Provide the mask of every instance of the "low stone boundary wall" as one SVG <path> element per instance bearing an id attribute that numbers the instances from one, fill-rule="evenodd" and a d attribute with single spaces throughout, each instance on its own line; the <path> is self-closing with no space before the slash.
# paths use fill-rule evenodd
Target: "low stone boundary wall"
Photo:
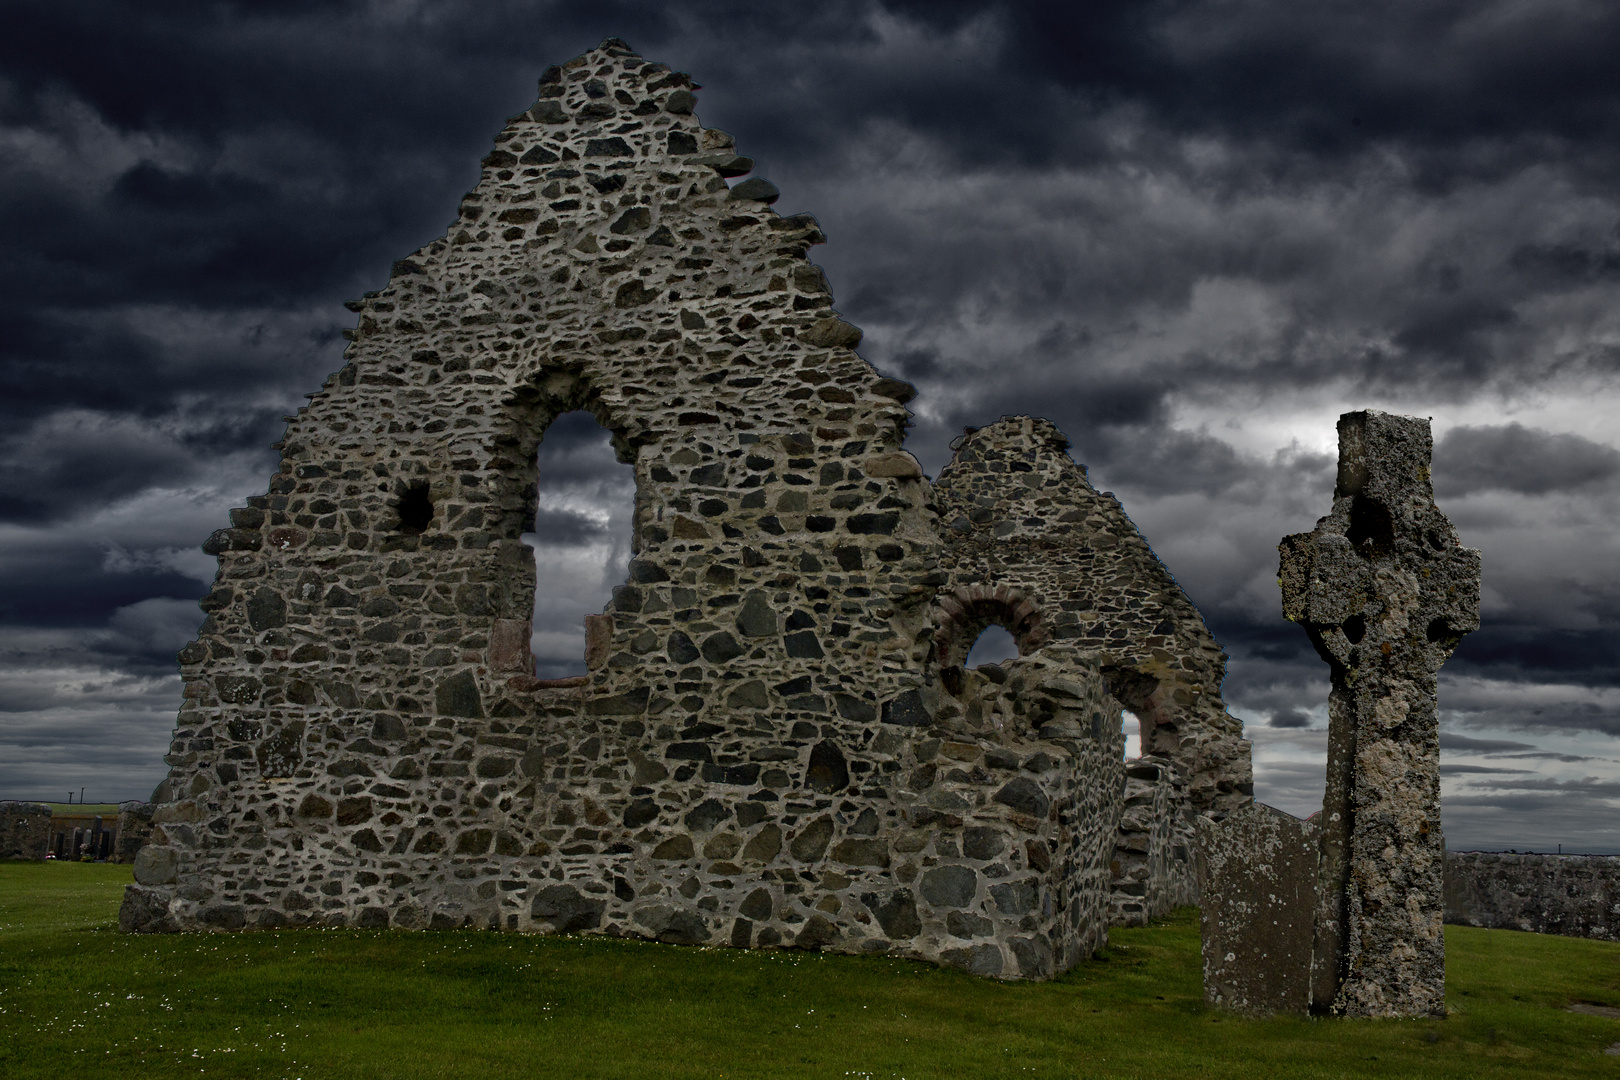
<path id="1" fill-rule="evenodd" d="M 51 811 L 46 803 L 0 802 L 0 859 L 45 860 L 49 846 Z"/>
<path id="2" fill-rule="evenodd" d="M 1620 941 L 1620 857 L 1604 856 L 1463 852 L 1446 853 L 1444 922 L 1463 925 Z"/>

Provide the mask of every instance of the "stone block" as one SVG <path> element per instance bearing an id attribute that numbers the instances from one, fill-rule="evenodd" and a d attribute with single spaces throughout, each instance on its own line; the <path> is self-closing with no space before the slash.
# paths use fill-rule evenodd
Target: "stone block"
<path id="1" fill-rule="evenodd" d="M 47 804 L 9 801 L 0 802 L 0 859 L 33 860 L 45 860 L 49 848 L 51 829 L 51 810 Z"/>
<path id="2" fill-rule="evenodd" d="M 491 623 L 489 654 L 489 663 L 492 670 L 505 673 L 533 674 L 534 663 L 530 650 L 530 639 L 531 625 L 529 620 L 509 619 L 496 619 Z"/>
<path id="3" fill-rule="evenodd" d="M 1197 868 L 1200 896 L 1205 999 L 1210 1005 L 1249 1015 L 1287 1014 L 1306 1015 L 1310 1009 L 1312 949 L 1320 832 L 1315 824 L 1258 802 L 1219 821 L 1199 820 L 1197 832 Z"/>

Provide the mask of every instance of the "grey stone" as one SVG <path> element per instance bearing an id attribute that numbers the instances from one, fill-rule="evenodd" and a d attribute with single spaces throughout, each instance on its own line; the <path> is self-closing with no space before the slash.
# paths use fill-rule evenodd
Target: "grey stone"
<path id="1" fill-rule="evenodd" d="M 838 318 L 825 318 L 818 321 L 800 336 L 805 342 L 815 347 L 837 347 L 853 349 L 861 340 L 862 330 Z"/>
<path id="2" fill-rule="evenodd" d="M 994 944 L 987 943 L 968 947 L 945 950 L 940 956 L 945 963 L 974 975 L 989 977 L 1000 976 L 1004 967 L 1004 957 L 999 947 Z"/>
<path id="3" fill-rule="evenodd" d="M 770 607 L 765 594 L 761 590 L 748 593 L 738 614 L 737 623 L 738 629 L 744 636 L 756 638 L 773 636 L 779 632 L 779 622 L 775 611 Z"/>
<path id="4" fill-rule="evenodd" d="M 1620 856 L 1462 852 L 1445 853 L 1445 922 L 1463 925 L 1620 941 Z"/>
<path id="5" fill-rule="evenodd" d="M 1046 979 L 1054 973 L 1054 953 L 1049 940 L 1043 936 L 1035 937 L 1017 937 L 1009 939 L 1007 946 L 1017 962 L 1020 976 L 1029 979 Z"/>
<path id="6" fill-rule="evenodd" d="M 890 864 L 888 845 L 885 841 L 873 839 L 845 839 L 835 845 L 832 852 L 834 861 L 851 866 L 864 866 L 887 868 Z"/>
<path id="7" fill-rule="evenodd" d="M 922 700 L 920 692 L 916 690 L 909 690 L 884 703 L 882 710 L 882 722 L 887 723 L 915 727 L 925 727 L 931 723 L 932 719 Z"/>
<path id="8" fill-rule="evenodd" d="M 694 856 L 695 850 L 691 837 L 684 835 L 678 835 L 663 841 L 653 849 L 651 856 L 654 860 L 669 861 L 676 861 L 689 859 Z"/>
<path id="9" fill-rule="evenodd" d="M 591 139 L 586 142 L 585 157 L 629 156 L 633 153 L 628 144 L 620 136 L 600 139 Z"/>
<path id="10" fill-rule="evenodd" d="M 790 844 L 790 852 L 797 861 L 807 863 L 819 860 L 828 847 L 833 831 L 833 823 L 829 817 L 823 816 L 815 819 L 805 825 L 795 836 Z"/>
<path id="11" fill-rule="evenodd" d="M 684 819 L 686 826 L 694 831 L 709 831 L 732 815 L 727 806 L 717 798 L 706 799 L 687 813 Z"/>
<path id="12" fill-rule="evenodd" d="M 169 890 L 146 887 L 138 884 L 127 887 L 120 907 L 118 921 L 120 930 L 130 933 L 173 933 L 179 930 L 178 922 L 170 913 L 173 895 Z"/>
<path id="13" fill-rule="evenodd" d="M 600 925 L 606 906 L 605 900 L 585 896 L 574 886 L 563 884 L 545 886 L 535 894 L 531 903 L 530 914 L 535 920 L 550 923 L 555 933 L 567 933 L 595 929 Z"/>
<path id="14" fill-rule="evenodd" d="M 1043 818 L 1049 813 L 1050 801 L 1037 783 L 1027 777 L 1020 776 L 1013 779 L 1000 788 L 993 797 L 994 801 L 1021 813 L 1037 818 Z"/>
<path id="15" fill-rule="evenodd" d="M 634 801 L 627 806 L 623 815 L 623 820 L 625 827 L 633 829 L 640 828 L 654 821 L 659 815 L 660 811 L 657 803 L 649 798 L 642 798 Z"/>
<path id="16" fill-rule="evenodd" d="M 134 857 L 133 874 L 136 882 L 141 885 L 152 886 L 168 885 L 175 882 L 178 866 L 177 854 L 172 847 L 148 844 Z"/>
<path id="17" fill-rule="evenodd" d="M 45 860 L 50 850 L 52 830 L 52 814 L 48 804 L 10 801 L 0 801 L 0 859 Z"/>
<path id="18" fill-rule="evenodd" d="M 634 207 L 621 214 L 610 227 L 609 231 L 614 234 L 621 235 L 644 231 L 651 228 L 651 211 L 646 207 Z"/>
<path id="19" fill-rule="evenodd" d="M 728 153 L 721 153 L 707 155 L 694 159 L 693 164 L 705 165 L 715 170 L 720 176 L 729 178 L 744 175 L 753 170 L 754 164 L 752 159 Z"/>
<path id="20" fill-rule="evenodd" d="M 820 659 L 825 655 L 818 639 L 813 631 L 807 630 L 785 636 L 784 642 L 787 656 L 791 659 Z"/>
<path id="21" fill-rule="evenodd" d="M 910 890 L 898 889 L 885 895 L 873 892 L 861 895 L 861 901 L 877 919 L 885 935 L 890 939 L 898 940 L 911 938 L 922 932 L 921 922 L 917 912 L 915 896 Z"/>
<path id="22" fill-rule="evenodd" d="M 241 929 L 246 925 L 246 915 L 244 906 L 231 904 L 217 904 L 205 907 L 197 914 L 198 921 L 204 925 L 220 929 L 232 930 Z"/>
<path id="23" fill-rule="evenodd" d="M 927 902 L 937 907 L 956 908 L 964 907 L 972 902 L 976 894 L 978 883 L 978 873 L 971 868 L 957 864 L 948 864 L 933 868 L 923 874 L 921 884 L 922 895 Z"/>
<path id="24" fill-rule="evenodd" d="M 806 920 L 795 941 L 797 948 L 816 949 L 836 943 L 841 935 L 835 925 L 823 915 L 815 914 Z"/>
<path id="25" fill-rule="evenodd" d="M 1307 1015 L 1311 1002 L 1312 943 L 1320 833 L 1315 824 L 1258 803 L 1219 822 L 1201 821 L 1197 832 L 1205 999 L 1210 1005 L 1249 1015 L 1286 1014 Z"/>
<path id="26" fill-rule="evenodd" d="M 1444 1016 L 1443 866 L 1438 745 L 1437 673 L 1463 636 L 1479 626 L 1480 553 L 1460 546 L 1455 529 L 1435 504 L 1430 476 L 1432 444 L 1428 420 L 1369 411 L 1344 414 L 1339 420 L 1340 456 L 1332 510 L 1312 532 L 1286 537 L 1279 546 L 1284 615 L 1304 628 L 1320 655 L 1330 658 L 1329 737 L 1312 1002 L 1349 1016 Z"/>
<path id="27" fill-rule="evenodd" d="M 947 931 L 954 936 L 965 938 L 985 937 L 994 933 L 995 925 L 992 921 L 969 911 L 953 910 L 947 913 L 946 922 Z"/>
<path id="28" fill-rule="evenodd" d="M 285 599 L 277 592 L 268 588 L 260 588 L 253 595 L 247 606 L 247 614 L 250 627 L 255 631 L 264 631 L 280 627 L 286 624 L 287 607 Z"/>
<path id="29" fill-rule="evenodd" d="M 435 709 L 440 716 L 480 718 L 484 716 L 481 697 L 476 680 L 471 672 L 463 671 L 442 680 L 434 690 Z"/>
<path id="30" fill-rule="evenodd" d="M 762 178 L 754 178 L 743 181 L 731 188 L 728 199 L 738 201 L 747 201 L 771 204 L 779 200 L 780 192 L 776 185 Z"/>
<path id="31" fill-rule="evenodd" d="M 989 891 L 998 910 L 1004 915 L 1022 915 L 1034 910 L 1037 905 L 1037 894 L 1036 883 L 1032 878 L 1015 881 L 1004 882 L 993 885 Z"/>
<path id="32" fill-rule="evenodd" d="M 836 744 L 824 739 L 811 749 L 805 785 L 812 790 L 824 793 L 833 793 L 843 790 L 849 784 L 849 772 L 845 757 Z"/>
<path id="33" fill-rule="evenodd" d="M 989 827 L 975 827 L 964 830 L 963 839 L 963 854 L 970 858 L 981 860 L 993 859 L 1006 850 L 1006 840 L 1000 831 Z"/>
<path id="34" fill-rule="evenodd" d="M 733 709 L 764 709 L 769 707 L 770 703 L 768 691 L 764 683 L 759 680 L 751 680 L 738 686 L 727 695 L 726 704 Z"/>
<path id="35" fill-rule="evenodd" d="M 690 664 L 699 658 L 701 654 L 688 635 L 680 631 L 673 631 L 667 640 L 666 651 L 671 661 L 678 664 Z"/>
<path id="36" fill-rule="evenodd" d="M 703 641 L 701 649 L 703 657 L 711 663 L 719 665 L 741 656 L 744 651 L 732 635 L 723 631 L 710 636 Z"/>
<path id="37" fill-rule="evenodd" d="M 768 863 L 774 860 L 781 850 L 782 842 L 782 834 L 780 828 L 772 823 L 760 829 L 743 848 L 742 855 L 746 861 L 757 863 Z"/>
<path id="38" fill-rule="evenodd" d="M 774 905 L 770 892 L 764 888 L 757 888 L 748 894 L 739 908 L 740 914 L 756 922 L 764 922 L 771 919 L 774 911 Z"/>

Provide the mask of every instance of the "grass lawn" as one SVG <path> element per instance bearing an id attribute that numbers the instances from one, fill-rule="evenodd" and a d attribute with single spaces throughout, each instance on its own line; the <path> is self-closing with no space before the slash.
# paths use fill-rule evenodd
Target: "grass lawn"
<path id="1" fill-rule="evenodd" d="M 1447 1078 L 1616 1077 L 1620 1059 L 1602 1052 L 1620 1039 L 1620 1020 L 1564 1011 L 1572 1001 L 1620 1007 L 1620 944 L 1448 926 L 1448 1019 L 1441 1021 L 1238 1020 L 1203 1007 L 1195 911 L 1148 928 L 1114 931 L 1106 954 L 1047 984 L 1000 984 L 907 961 L 800 953 L 704 950 L 607 939 L 530 937 L 488 932 L 293 931 L 136 937 L 114 929 L 127 866 L 67 863 L 0 863 L 0 1075 L 10 1080 L 111 1077 L 677 1077 L 958 1077 L 1209 1078 L 1398 1077 Z"/>

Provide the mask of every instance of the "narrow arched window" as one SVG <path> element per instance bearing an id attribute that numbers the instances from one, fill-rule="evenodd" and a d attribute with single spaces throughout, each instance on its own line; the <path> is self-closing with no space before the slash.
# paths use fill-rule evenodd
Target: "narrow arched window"
<path id="1" fill-rule="evenodd" d="M 619 462 L 610 443 L 610 435 L 588 411 L 572 411 L 558 416 L 545 430 L 536 455 L 537 484 L 534 529 L 522 537 L 534 550 L 536 577 L 531 642 L 536 675 L 545 680 L 585 675 L 585 617 L 603 612 L 615 586 L 625 583 L 630 556 L 636 483 L 633 466 Z"/>

